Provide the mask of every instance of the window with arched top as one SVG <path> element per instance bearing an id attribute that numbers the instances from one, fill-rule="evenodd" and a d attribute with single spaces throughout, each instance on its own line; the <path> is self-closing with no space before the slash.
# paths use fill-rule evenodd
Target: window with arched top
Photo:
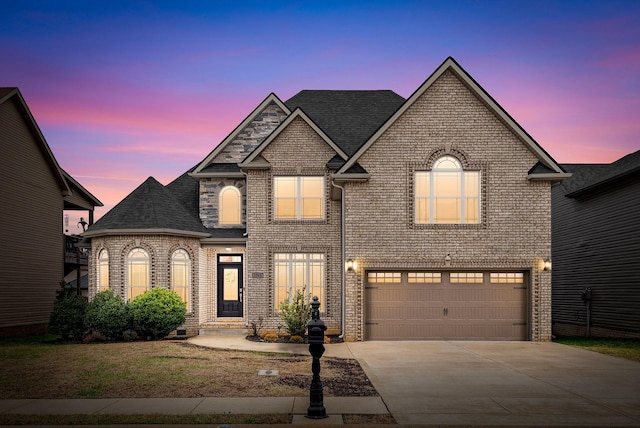
<path id="1" fill-rule="evenodd" d="M 127 254 L 127 299 L 131 301 L 146 291 L 150 288 L 150 258 L 148 252 L 141 248 L 134 248 Z"/>
<path id="2" fill-rule="evenodd" d="M 102 249 L 98 255 L 97 272 L 98 292 L 104 291 L 109 289 L 109 255 L 107 249 Z"/>
<path id="3" fill-rule="evenodd" d="M 461 224 L 480 224 L 480 171 L 465 171 L 457 158 L 448 155 L 438 158 L 434 163 L 431 171 L 415 171 L 415 224 L 436 224 L 440 223 Z"/>
<path id="4" fill-rule="evenodd" d="M 186 305 L 188 313 L 191 311 L 190 293 L 191 273 L 191 261 L 188 252 L 183 249 L 179 249 L 174 251 L 171 257 L 171 289 L 178 294 Z"/>
<path id="5" fill-rule="evenodd" d="M 220 191 L 219 198 L 219 224 L 224 225 L 238 225 L 242 224 L 242 197 L 240 191 L 234 186 L 226 186 Z"/>

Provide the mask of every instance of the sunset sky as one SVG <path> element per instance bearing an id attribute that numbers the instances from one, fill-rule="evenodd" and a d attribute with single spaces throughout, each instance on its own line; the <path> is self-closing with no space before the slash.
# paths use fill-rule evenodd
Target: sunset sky
<path id="1" fill-rule="evenodd" d="M 302 89 L 390 89 L 407 98 L 450 55 L 560 163 L 609 163 L 640 148 L 640 2 L 636 1 L 301 1 L 60 1 L 0 0 L 4 20 L 0 28 L 0 86 L 18 86 L 60 165 L 106 205 L 96 211 L 96 220 L 151 175 L 165 185 L 202 159 L 272 91 L 284 101 Z M 72 216 L 70 232 L 75 232 L 76 218 Z"/>

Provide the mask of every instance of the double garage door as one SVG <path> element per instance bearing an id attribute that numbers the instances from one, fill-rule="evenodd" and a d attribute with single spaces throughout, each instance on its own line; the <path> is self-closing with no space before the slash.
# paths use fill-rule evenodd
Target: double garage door
<path id="1" fill-rule="evenodd" d="M 371 271 L 366 273 L 365 300 L 365 340 L 528 340 L 527 318 L 528 274 L 524 272 L 481 271 L 437 272 Z"/>

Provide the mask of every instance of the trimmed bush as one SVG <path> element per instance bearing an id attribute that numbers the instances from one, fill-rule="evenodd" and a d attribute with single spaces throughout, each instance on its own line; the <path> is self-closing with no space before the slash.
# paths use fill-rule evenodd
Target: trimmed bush
<path id="1" fill-rule="evenodd" d="M 111 290 L 107 290 L 96 294 L 88 305 L 85 317 L 85 324 L 88 329 L 110 339 L 117 340 L 123 339 L 123 334 L 130 326 L 130 315 L 126 304 L 122 297 L 116 294 Z"/>
<path id="2" fill-rule="evenodd" d="M 304 339 L 301 336 L 295 335 L 291 336 L 290 335 L 289 342 L 292 343 L 304 343 Z"/>
<path id="3" fill-rule="evenodd" d="M 170 290 L 162 288 L 154 288 L 137 297 L 129 303 L 129 308 L 133 321 L 134 329 L 143 337 L 154 339 L 163 338 L 186 321 L 186 305 L 176 293 Z"/>
<path id="4" fill-rule="evenodd" d="M 84 318 L 87 306 L 87 302 L 82 296 L 78 296 L 76 289 L 65 282 L 61 280 L 60 288 L 57 292 L 53 310 L 50 316 L 49 325 L 49 332 L 59 335 L 62 340 L 81 340 L 84 336 L 86 329 L 84 323 Z"/>
<path id="5" fill-rule="evenodd" d="M 292 336 L 296 336 L 305 337 L 306 333 L 307 324 L 311 317 L 311 312 L 312 308 L 310 304 L 310 294 L 306 294 L 306 286 L 301 289 L 299 289 L 292 295 L 289 293 L 288 299 L 280 303 L 280 316 L 285 323 L 287 332 Z"/>

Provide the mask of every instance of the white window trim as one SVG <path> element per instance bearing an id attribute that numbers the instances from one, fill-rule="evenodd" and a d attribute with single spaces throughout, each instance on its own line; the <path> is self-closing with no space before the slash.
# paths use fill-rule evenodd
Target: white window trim
<path id="1" fill-rule="evenodd" d="M 242 224 L 242 195 L 238 188 L 232 185 L 228 185 L 223 187 L 219 194 L 218 201 L 218 209 L 219 207 L 218 216 L 218 224 L 226 226 L 234 226 Z M 235 207 L 238 211 L 238 218 L 239 222 L 235 223 L 223 223 L 222 219 L 223 215 L 222 214 L 226 207 L 223 203 L 223 195 L 229 191 L 234 192 L 238 198 L 238 202 L 236 207 Z"/>
<path id="2" fill-rule="evenodd" d="M 190 254 L 184 249 L 181 248 L 176 250 L 171 254 L 170 267 L 170 276 L 171 290 L 175 291 L 176 286 L 173 282 L 174 275 L 174 265 L 179 263 L 185 265 L 186 277 L 186 282 L 185 286 L 180 285 L 179 288 L 186 288 L 186 294 L 187 298 L 186 305 L 187 312 L 190 313 L 192 305 L 191 303 L 192 277 L 191 273 L 192 263 Z M 176 253 L 183 253 L 186 255 L 186 259 L 181 258 L 177 260 L 175 257 Z"/>
<path id="3" fill-rule="evenodd" d="M 450 155 L 446 155 L 437 159 L 434 164 L 445 157 L 453 159 L 459 166 L 459 168 L 442 168 L 436 169 L 415 171 L 414 174 L 414 223 L 419 225 L 432 224 L 482 224 L 482 175 L 480 171 L 468 171 L 464 170 L 459 160 Z M 434 174 L 442 172 L 452 172 L 459 173 L 461 180 L 459 197 L 445 197 L 435 198 L 435 185 Z M 477 197 L 478 203 L 477 207 L 478 213 L 478 221 L 470 223 L 466 221 L 466 185 L 467 173 L 478 173 L 478 182 Z M 435 199 L 460 199 L 459 222 L 435 222 Z M 429 182 L 429 197 L 418 196 L 417 191 L 417 182 L 418 174 L 428 174 Z M 418 221 L 418 214 L 421 200 L 427 200 L 429 207 L 429 222 L 422 222 Z"/>
<path id="4" fill-rule="evenodd" d="M 326 219 L 326 210 L 325 206 L 326 202 L 325 187 L 325 177 L 317 175 L 301 176 L 295 176 L 279 175 L 273 177 L 272 191 L 273 216 L 274 220 L 283 221 L 322 221 Z M 277 216 L 276 201 L 277 201 L 276 194 L 276 180 L 279 178 L 296 178 L 296 189 L 295 204 L 296 216 L 293 218 L 283 218 Z M 302 216 L 302 201 L 301 188 L 302 190 L 301 182 L 303 178 L 317 178 L 321 179 L 321 195 L 320 199 L 321 207 L 321 216 L 319 217 L 308 218 Z"/>

